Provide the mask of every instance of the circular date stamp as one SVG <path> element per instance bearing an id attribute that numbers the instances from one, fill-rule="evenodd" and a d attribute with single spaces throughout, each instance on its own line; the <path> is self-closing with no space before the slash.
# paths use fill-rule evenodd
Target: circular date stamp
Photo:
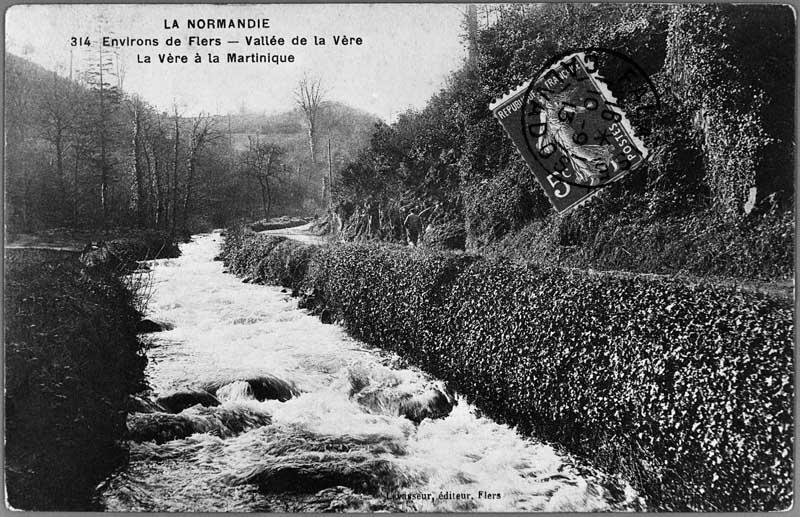
<path id="1" fill-rule="evenodd" d="M 520 112 L 521 133 L 524 137 L 527 154 L 535 160 L 545 173 L 556 197 L 565 197 L 571 189 L 598 189 L 608 185 L 641 166 L 647 160 L 648 150 L 636 135 L 627 115 L 632 112 L 642 116 L 660 109 L 660 99 L 654 84 L 641 67 L 628 57 L 616 51 L 600 48 L 587 48 L 556 56 L 543 65 L 526 87 Z"/>

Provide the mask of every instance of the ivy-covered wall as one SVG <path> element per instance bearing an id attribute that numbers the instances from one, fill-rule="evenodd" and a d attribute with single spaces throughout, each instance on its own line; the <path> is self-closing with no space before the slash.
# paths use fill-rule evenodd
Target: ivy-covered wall
<path id="1" fill-rule="evenodd" d="M 695 128 L 699 133 L 706 170 L 705 177 L 714 206 L 732 215 L 744 212 L 752 189 L 756 189 L 756 202 L 773 193 L 784 202 L 792 198 L 794 78 L 794 22 L 791 7 L 785 6 L 681 5 L 673 7 L 670 13 L 665 71 L 674 95 L 681 100 L 680 109 L 692 116 Z"/>
<path id="2" fill-rule="evenodd" d="M 712 285 L 692 286 L 673 280 L 600 274 L 491 259 L 475 255 L 425 251 L 400 247 L 356 244 L 312 246 L 280 238 L 229 231 L 222 255 L 231 272 L 264 283 L 281 283 L 303 296 L 301 303 L 341 321 L 352 335 L 374 346 L 392 350 L 445 381 L 492 417 L 564 445 L 610 471 L 620 473 L 646 496 L 652 509 L 749 511 L 786 509 L 791 505 L 793 464 L 793 312 L 790 302 Z"/>

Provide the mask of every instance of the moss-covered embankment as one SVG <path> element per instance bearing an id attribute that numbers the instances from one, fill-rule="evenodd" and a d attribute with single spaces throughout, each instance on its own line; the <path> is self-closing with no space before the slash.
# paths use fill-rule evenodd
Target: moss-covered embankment
<path id="1" fill-rule="evenodd" d="M 793 313 L 791 305 L 778 299 L 707 285 L 691 286 L 663 279 L 584 274 L 580 272 L 544 268 L 469 255 L 370 245 L 311 246 L 279 238 L 229 231 L 222 255 L 230 271 L 258 282 L 283 284 L 302 296 L 302 303 L 342 322 L 350 333 L 370 344 L 393 350 L 445 381 L 492 417 L 563 445 L 611 471 L 624 475 L 646 496 L 653 509 L 751 510 L 786 509 L 792 502 Z"/>
<path id="2" fill-rule="evenodd" d="M 80 263 L 78 253 L 37 249 L 7 249 L 5 253 L 5 289 L 6 483 L 9 504 L 17 510 L 97 510 L 93 500 L 95 486 L 124 459 L 125 452 L 119 442 L 125 434 L 128 395 L 141 389 L 146 358 L 136 330 L 141 316 L 135 309 L 136 296 L 119 278 L 115 269 L 105 266 L 89 268 Z M 125 245 L 117 241 L 117 250 L 125 250 L 126 259 L 145 258 L 136 250 L 152 244 L 136 240 Z"/>

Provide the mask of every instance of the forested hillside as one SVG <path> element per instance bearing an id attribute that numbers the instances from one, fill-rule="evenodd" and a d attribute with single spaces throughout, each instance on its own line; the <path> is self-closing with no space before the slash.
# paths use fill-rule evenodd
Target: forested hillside
<path id="1" fill-rule="evenodd" d="M 792 117 L 795 38 L 794 18 L 790 7 L 715 5 L 593 5 L 545 4 L 484 6 L 465 24 L 470 57 L 423 110 L 404 113 L 394 124 L 377 127 L 368 149 L 343 170 L 338 192 L 339 213 L 353 231 L 368 207 L 380 206 L 381 224 L 370 237 L 402 240 L 396 221 L 402 217 L 399 207 L 415 205 L 418 209 L 437 206 L 427 241 L 436 247 L 443 236 L 472 248 L 489 249 L 531 260 L 579 267 L 768 278 L 791 276 L 793 243 L 794 121 Z M 603 47 L 625 54 L 644 69 L 657 88 L 662 103 L 657 113 L 629 113 L 631 123 L 652 153 L 650 163 L 602 191 L 592 202 L 564 217 L 557 217 L 536 181 L 488 107 L 491 102 L 535 74 L 541 65 L 556 54 L 587 47 Z"/>
<path id="2" fill-rule="evenodd" d="M 98 62 L 68 79 L 9 54 L 6 83 L 7 159 L 7 220 L 11 233 L 60 226 L 101 227 L 131 224 L 183 234 L 241 218 L 258 219 L 281 214 L 311 215 L 332 206 L 343 223 L 343 238 L 403 241 L 404 208 L 428 209 L 426 245 L 480 249 L 546 263 L 562 263 L 576 267 L 766 279 L 786 278 L 792 275 L 794 179 L 794 18 L 789 7 L 714 5 L 528 5 L 483 5 L 465 18 L 465 40 L 470 56 L 423 109 L 404 112 L 391 124 L 327 98 L 319 80 L 305 78 L 295 93 L 297 103 L 276 114 L 187 115 L 192 107 L 174 106 L 163 112 L 120 90 L 111 58 L 99 57 Z M 660 97 L 659 110 L 627 115 L 652 156 L 646 165 L 606 188 L 592 202 L 565 216 L 557 216 L 528 168 L 489 109 L 491 102 L 533 75 L 545 61 L 557 54 L 591 46 L 607 48 L 626 55 L 649 75 Z"/>
<path id="3" fill-rule="evenodd" d="M 313 164 L 309 151 L 309 134 L 306 116 L 300 107 L 287 104 L 285 112 L 271 115 L 243 112 L 228 115 L 188 114 L 192 107 L 174 106 L 165 112 L 121 90 L 110 57 L 68 79 L 12 54 L 6 54 L 6 214 L 9 233 L 27 232 L 56 227 L 99 228 L 136 226 L 163 230 L 175 235 L 223 226 L 237 218 L 260 218 L 283 213 L 314 213 L 323 203 L 323 179 L 352 159 L 367 142 L 376 117 L 339 103 L 321 99 L 316 114 L 315 141 L 318 147 Z M 328 139 L 332 154 L 328 161 Z"/>
<path id="4" fill-rule="evenodd" d="M 310 214 L 326 204 L 322 179 L 330 173 L 335 175 L 348 163 L 355 159 L 360 151 L 367 146 L 378 117 L 337 102 L 326 102 L 320 105 L 318 134 L 323 136 L 317 139 L 316 164 L 312 162 L 309 146 L 308 125 L 304 114 L 300 108 L 272 115 L 243 113 L 226 116 L 224 121 L 233 152 L 246 154 L 251 148 L 251 142 L 279 150 L 280 176 L 277 180 L 278 187 L 271 197 L 275 204 L 271 214 Z M 263 209 L 257 214 L 247 214 L 253 217 L 267 217 Z M 330 164 L 328 158 L 328 136 L 330 140 Z"/>

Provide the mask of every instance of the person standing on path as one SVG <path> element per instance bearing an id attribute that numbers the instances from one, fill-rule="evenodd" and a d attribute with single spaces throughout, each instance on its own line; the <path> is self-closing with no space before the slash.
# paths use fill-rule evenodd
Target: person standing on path
<path id="1" fill-rule="evenodd" d="M 420 216 L 416 214 L 415 209 L 412 207 L 409 214 L 405 219 L 403 224 L 406 232 L 407 241 L 410 246 L 416 247 L 418 244 L 418 240 L 422 229 Z"/>

